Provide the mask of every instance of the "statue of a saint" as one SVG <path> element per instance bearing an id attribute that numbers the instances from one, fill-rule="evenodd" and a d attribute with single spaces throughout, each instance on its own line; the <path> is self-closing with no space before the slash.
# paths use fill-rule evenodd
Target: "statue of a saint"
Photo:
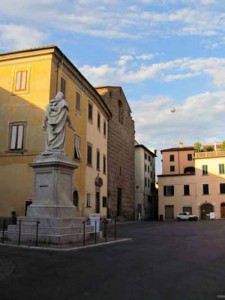
<path id="1" fill-rule="evenodd" d="M 76 131 L 72 124 L 69 115 L 69 110 L 67 102 L 63 97 L 63 93 L 59 91 L 56 95 L 55 99 L 50 100 L 49 104 L 46 108 L 46 111 L 44 119 L 43 128 L 46 132 L 46 149 L 43 155 L 50 155 L 54 152 L 64 152 L 64 148 L 66 133 L 66 122 L 73 131 Z"/>

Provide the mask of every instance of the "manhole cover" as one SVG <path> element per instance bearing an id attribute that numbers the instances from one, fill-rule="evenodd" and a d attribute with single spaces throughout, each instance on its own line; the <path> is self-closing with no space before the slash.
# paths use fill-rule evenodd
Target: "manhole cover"
<path id="1" fill-rule="evenodd" d="M 0 281 L 1 281 L 11 274 L 13 271 L 15 267 L 14 264 L 5 257 L 0 256 Z"/>

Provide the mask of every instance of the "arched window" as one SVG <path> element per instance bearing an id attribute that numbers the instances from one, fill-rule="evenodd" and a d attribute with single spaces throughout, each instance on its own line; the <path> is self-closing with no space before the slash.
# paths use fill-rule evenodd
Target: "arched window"
<path id="1" fill-rule="evenodd" d="M 121 100 L 118 100 L 118 120 L 122 125 L 123 123 L 123 106 Z"/>
<path id="2" fill-rule="evenodd" d="M 186 167 L 184 170 L 184 174 L 190 174 L 194 175 L 195 173 L 195 168 L 193 167 Z"/>

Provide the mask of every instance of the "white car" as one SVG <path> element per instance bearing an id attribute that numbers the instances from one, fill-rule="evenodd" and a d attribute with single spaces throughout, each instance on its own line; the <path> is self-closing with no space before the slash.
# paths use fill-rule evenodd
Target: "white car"
<path id="1" fill-rule="evenodd" d="M 188 212 L 181 212 L 183 213 L 179 213 L 176 218 L 178 222 L 179 221 L 186 220 L 193 221 L 191 220 L 197 221 L 198 219 L 199 218 L 195 215 L 193 215 Z"/>

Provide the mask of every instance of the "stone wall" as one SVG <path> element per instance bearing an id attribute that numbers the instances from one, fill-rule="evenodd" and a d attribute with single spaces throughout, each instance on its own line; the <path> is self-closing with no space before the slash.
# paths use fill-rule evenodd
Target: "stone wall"
<path id="1" fill-rule="evenodd" d="M 121 87 L 104 87 L 100 88 L 96 88 L 111 111 L 112 117 L 109 122 L 108 135 L 108 215 L 110 216 L 116 212 L 120 216 L 130 219 L 134 217 L 134 195 L 135 173 L 135 154 L 134 149 L 135 137 L 134 122 L 131 116 L 131 110 Z M 118 188 L 122 189 L 122 200 L 121 209 L 119 212 L 118 195 Z M 122 120 L 119 122 L 119 100 L 122 108 Z"/>

